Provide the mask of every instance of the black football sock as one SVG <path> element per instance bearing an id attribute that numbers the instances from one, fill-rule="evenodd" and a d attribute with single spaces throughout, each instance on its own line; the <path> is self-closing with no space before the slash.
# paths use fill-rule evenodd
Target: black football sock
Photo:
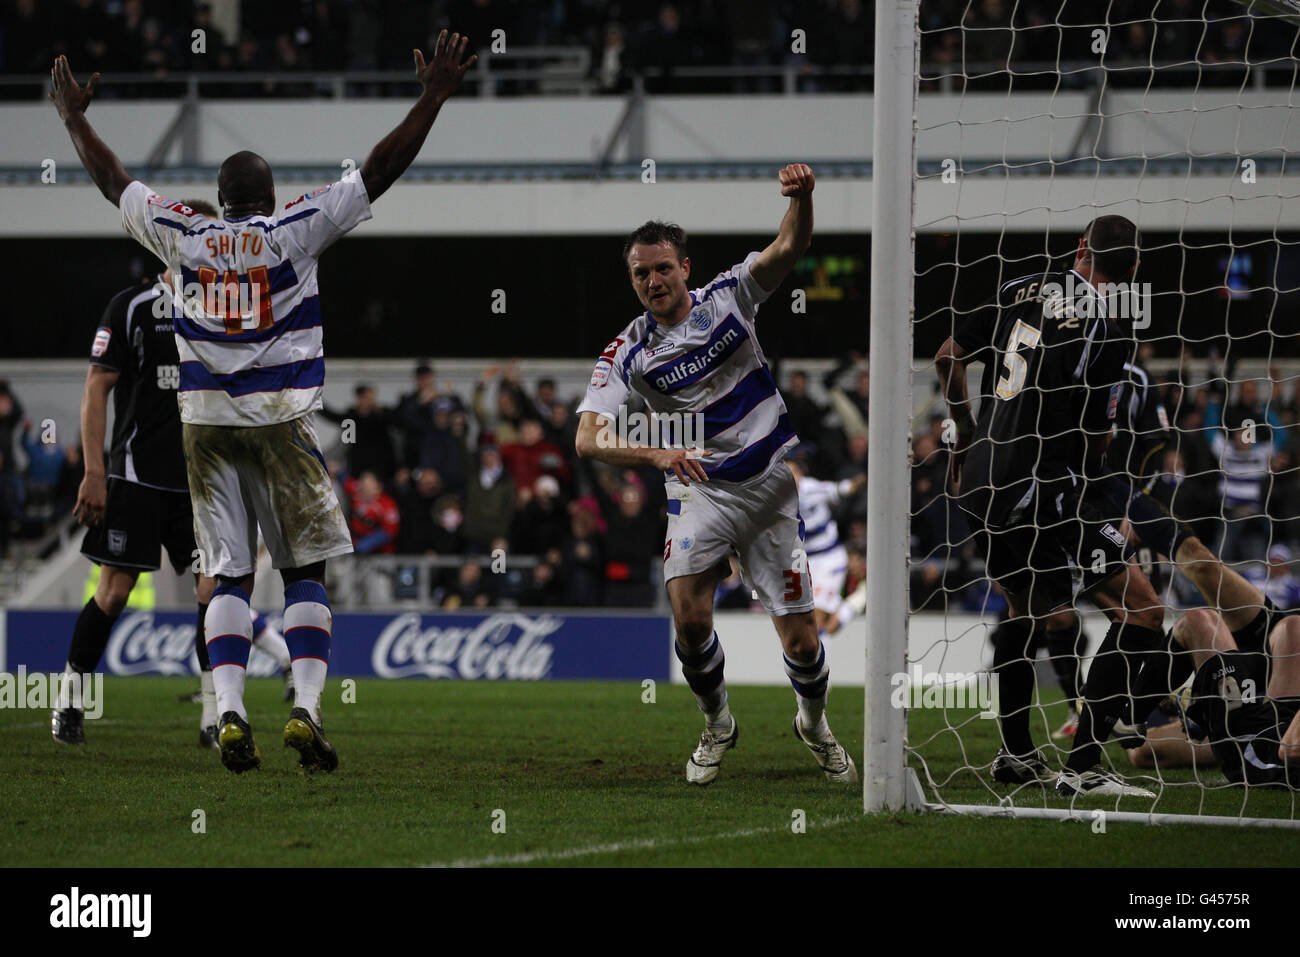
<path id="1" fill-rule="evenodd" d="M 1163 646 L 1165 639 L 1162 633 L 1131 624 L 1112 623 L 1090 666 L 1083 694 L 1083 701 L 1073 749 L 1066 763 L 1067 770 L 1078 772 L 1090 769 L 1100 761 L 1102 745 L 1110 735 L 1116 721 L 1125 716 L 1130 710 L 1130 691 L 1141 669 Z"/>
<path id="2" fill-rule="evenodd" d="M 997 691 L 1001 732 L 1004 746 L 1011 754 L 1019 756 L 1032 753 L 1034 748 L 1030 731 L 1030 711 L 1034 687 L 1034 664 L 1030 656 L 1033 636 L 1031 622 L 1025 619 L 1013 619 L 1001 623 L 993 630 L 994 658 L 993 669 L 998 681 Z"/>
<path id="3" fill-rule="evenodd" d="M 1051 630 L 1047 631 L 1044 640 L 1051 662 L 1059 683 L 1068 700 L 1070 708 L 1074 710 L 1082 689 L 1079 684 L 1080 662 L 1086 640 L 1082 627 L 1081 619 L 1076 613 L 1072 618 L 1071 625 L 1063 629 Z"/>
<path id="4" fill-rule="evenodd" d="M 198 603 L 197 620 L 195 642 L 195 650 L 201 671 L 208 672 L 212 671 L 206 644 L 204 626 L 205 615 L 208 607 L 207 603 Z"/>
<path id="5" fill-rule="evenodd" d="M 77 671 L 81 673 L 93 672 L 98 665 L 107 646 L 112 627 L 119 615 L 109 615 L 103 611 L 92 596 L 83 608 L 76 620 L 68 654 L 68 663 Z"/>
<path id="6" fill-rule="evenodd" d="M 1192 655 L 1180 651 L 1173 641 L 1171 633 L 1166 633 L 1162 649 L 1148 656 L 1138 674 L 1132 692 L 1133 696 L 1132 723 L 1145 723 L 1149 715 L 1172 690 L 1180 686 L 1194 671 Z"/>

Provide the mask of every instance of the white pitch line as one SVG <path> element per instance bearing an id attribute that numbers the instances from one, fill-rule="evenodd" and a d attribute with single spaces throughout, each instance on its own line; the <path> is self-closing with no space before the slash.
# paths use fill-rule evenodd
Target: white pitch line
<path id="1" fill-rule="evenodd" d="M 675 846 L 700 844 L 712 841 L 724 841 L 777 833 L 789 830 L 790 824 L 775 826 L 750 828 L 727 832 L 678 838 L 662 839 L 649 838 L 557 850 L 530 852 L 508 855 L 491 855 L 479 858 L 465 858 L 444 862 L 433 862 L 421 866 L 431 868 L 473 868 L 567 860 L 588 856 L 636 850 L 652 850 Z M 816 822 L 808 821 L 808 829 L 827 828 L 852 821 L 860 821 L 864 817 L 860 812 L 835 816 Z"/>

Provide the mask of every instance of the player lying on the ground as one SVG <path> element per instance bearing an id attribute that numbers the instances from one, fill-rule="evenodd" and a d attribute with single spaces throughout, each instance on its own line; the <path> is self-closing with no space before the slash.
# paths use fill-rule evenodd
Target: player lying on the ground
<path id="1" fill-rule="evenodd" d="M 333 620 L 324 585 L 326 560 L 352 551 L 350 535 L 313 427 L 313 413 L 322 407 L 324 363 L 317 279 L 318 258 L 334 241 L 371 216 L 371 203 L 388 190 L 418 154 L 441 108 L 476 58 L 462 61 L 468 40 L 443 30 L 428 64 L 419 50 L 413 52 L 421 94 L 403 121 L 374 147 L 361 168 L 278 209 L 271 166 L 247 150 L 227 157 L 218 171 L 218 199 L 224 217 L 214 223 L 183 204 L 171 202 L 132 178 L 85 118 L 99 75 L 82 88 L 62 55 L 54 62 L 51 97 L 85 168 L 105 198 L 121 209 L 125 230 L 167 265 L 178 287 L 174 323 L 180 362 L 179 398 L 187 474 L 203 566 L 218 582 L 204 621 L 219 715 L 219 741 L 223 765 L 237 773 L 261 766 L 243 699 L 245 672 L 251 645 L 250 593 L 253 589 L 259 527 L 285 588 L 284 633 L 292 658 L 296 698 L 282 736 L 305 770 L 335 770 L 339 757 L 321 729 L 321 706 Z"/>
<path id="2" fill-rule="evenodd" d="M 848 554 L 840 540 L 832 509 L 842 501 L 858 493 L 867 481 L 864 474 L 837 482 L 819 480 L 809 474 L 807 456 L 797 448 L 786 460 L 796 481 L 800 513 L 805 525 L 805 549 L 809 570 L 813 583 L 814 618 L 819 635 L 832 636 L 865 609 L 865 580 L 849 599 L 841 596 L 847 572 Z"/>
<path id="3" fill-rule="evenodd" d="M 1138 264 L 1138 237 L 1135 225 L 1119 215 L 1094 218 L 1079 239 L 1072 270 L 1045 272 L 1013 279 L 961 323 L 936 354 L 935 363 L 958 435 L 951 459 L 955 500 L 968 516 L 988 573 L 1005 591 L 1013 618 L 1002 625 L 995 656 L 1003 746 L 993 763 L 994 777 L 1006 783 L 1055 782 L 1058 792 L 1153 796 L 1100 766 L 1102 744 L 1126 707 L 1129 669 L 1164 647 L 1162 604 L 1144 573 L 1128 562 L 1114 504 L 1085 478 L 1100 477 L 1133 343 L 1108 316 L 1108 305 L 1095 287 L 1129 279 Z M 1105 610 L 1112 623 L 1088 674 L 1074 747 L 1059 778 L 1035 748 L 1029 731 L 1035 672 L 1030 651 L 1038 634 L 1070 627 L 1074 590 L 1070 567 L 1079 555 L 1086 556 L 1080 593 Z M 967 388 L 966 367 L 972 360 L 984 362 L 979 418 L 976 422 Z"/>
<path id="4" fill-rule="evenodd" d="M 163 546 L 178 575 L 190 570 L 196 550 L 190 494 L 186 481 L 176 389 L 179 383 L 179 362 L 168 302 L 161 320 L 154 312 L 163 290 L 170 287 L 170 272 L 164 271 L 113 296 L 95 333 L 81 404 L 80 420 L 85 470 L 73 515 L 88 528 L 81 552 L 102 568 L 95 593 L 87 602 L 74 625 L 64 677 L 50 723 L 54 739 L 69 744 L 85 743 L 81 679 L 98 667 L 114 624 L 127 603 L 141 571 L 158 571 Z M 216 583 L 209 577 L 195 574 L 198 619 L 195 642 L 201 677 L 199 746 L 217 748 L 215 695 L 203 635 L 202 619 Z M 289 656 L 282 638 L 262 620 L 260 629 L 254 624 L 254 638 L 288 670 Z M 114 398 L 114 427 L 106 467 L 104 455 L 108 394 Z M 208 218 L 216 218 L 216 210 L 201 200 L 186 203 Z"/>
<path id="5" fill-rule="evenodd" d="M 692 270 L 684 232 L 677 226 L 652 220 L 633 232 L 623 248 L 628 277 L 646 312 L 622 330 L 598 359 L 583 403 L 575 445 L 579 455 L 621 466 L 649 465 L 665 471 L 669 518 L 664 574 L 676 630 L 675 651 L 707 724 L 685 770 L 688 782 L 705 785 L 716 779 L 723 756 L 737 742 L 738 726 L 730 711 L 724 675 L 724 652 L 712 624 L 715 585 L 727 573 L 729 555 L 736 552 L 746 578 L 771 616 L 783 647 L 785 668 L 796 693 L 795 735 L 810 749 L 827 778 L 844 784 L 857 781 L 856 765 L 831 732 L 825 713 L 830 668 L 813 617 L 812 582 L 806 559 L 794 477 L 783 457 L 798 441 L 756 336 L 755 319 L 760 305 L 778 287 L 812 240 L 814 175 L 808 166 L 794 163 L 779 172 L 780 192 L 790 200 L 775 241 L 693 291 L 686 286 Z M 650 447 L 612 428 L 634 391 L 654 413 L 701 416 L 704 448 Z"/>
<path id="6" fill-rule="evenodd" d="M 1148 656 L 1135 680 L 1129 720 L 1146 744 L 1128 748 L 1134 762 L 1151 760 L 1171 766 L 1205 757 L 1196 742 L 1163 726 L 1157 735 L 1150 734 L 1145 718 L 1163 697 L 1192 677 L 1192 699 L 1187 711 L 1229 781 L 1252 783 L 1300 783 L 1300 618 L 1278 611 L 1260 590 L 1214 554 L 1160 507 L 1158 496 L 1137 493 L 1128 503 L 1131 523 L 1141 539 L 1160 554 L 1171 556 L 1213 609 L 1196 609 L 1181 616 L 1171 631 L 1172 644 L 1163 655 Z"/>
<path id="7" fill-rule="evenodd" d="M 1174 641 L 1195 670 L 1186 715 L 1206 741 L 1203 746 L 1191 740 L 1192 733 L 1158 737 L 1146 736 L 1157 763 L 1173 767 L 1194 757 L 1198 764 L 1205 762 L 1203 748 L 1208 747 L 1226 778 L 1234 783 L 1283 784 L 1300 789 L 1300 617 L 1286 615 L 1269 604 L 1261 592 L 1229 567 L 1220 566 L 1218 597 L 1222 611 L 1205 608 L 1188 611 L 1173 626 Z"/>

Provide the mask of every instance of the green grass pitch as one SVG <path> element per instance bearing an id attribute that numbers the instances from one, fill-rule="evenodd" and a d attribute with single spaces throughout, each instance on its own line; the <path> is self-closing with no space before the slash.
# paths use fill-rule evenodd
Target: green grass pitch
<path id="1" fill-rule="evenodd" d="M 1087 823 L 997 820 L 928 814 L 861 816 L 861 789 L 841 789 L 822 779 L 811 757 L 790 732 L 794 703 L 789 688 L 733 688 L 731 697 L 742 735 L 712 787 L 688 786 L 683 769 L 701 725 L 688 689 L 660 683 L 655 704 L 643 703 L 639 683 L 460 683 L 357 681 L 355 704 L 340 704 L 340 681 L 330 679 L 325 724 L 343 762 L 335 775 L 303 776 L 278 737 L 288 712 L 274 680 L 250 680 L 248 701 L 264 769 L 238 777 L 224 770 L 215 753 L 197 749 L 197 706 L 175 701 L 196 682 L 179 678 L 108 678 L 103 720 L 87 722 L 86 748 L 59 746 L 48 734 L 48 711 L 0 710 L 0 758 L 7 792 L 0 806 L 0 863 L 9 866 L 407 866 L 432 864 L 626 866 L 1221 865 L 1224 842 L 1230 839 L 1234 864 L 1282 865 L 1293 862 L 1300 837 L 1288 831 L 1110 823 L 1100 835 Z M 961 740 L 945 730 L 944 712 L 913 711 L 908 735 L 935 771 L 954 775 L 943 793 L 947 801 L 989 803 L 1006 789 L 986 787 L 972 772 L 954 773 L 963 744 L 972 761 L 987 763 L 995 749 L 996 724 L 963 711 Z M 1292 794 L 1251 792 L 1187 787 L 1166 789 L 1156 809 L 1291 817 Z M 860 757 L 862 740 L 861 689 L 833 691 L 829 718 L 843 741 Z M 194 834 L 195 809 L 204 811 L 206 833 Z M 1126 799 L 1120 809 L 1147 810 L 1152 803 Z M 807 833 L 794 833 L 796 811 L 803 811 Z M 1042 791 L 1019 797 L 1043 805 Z"/>

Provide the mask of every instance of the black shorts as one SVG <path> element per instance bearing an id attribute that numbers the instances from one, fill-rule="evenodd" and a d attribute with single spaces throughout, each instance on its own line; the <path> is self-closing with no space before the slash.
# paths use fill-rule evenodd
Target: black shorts
<path id="1" fill-rule="evenodd" d="M 1300 788 L 1300 774 L 1293 770 L 1290 781 L 1278 754 L 1278 743 L 1300 708 L 1300 698 L 1268 698 L 1267 693 L 1271 659 L 1266 652 L 1237 650 L 1218 653 L 1200 666 L 1193 679 L 1190 715 L 1202 728 L 1225 777 L 1234 782 L 1253 785 L 1278 784 Z"/>
<path id="2" fill-rule="evenodd" d="M 1081 591 L 1085 593 L 1125 569 L 1129 545 L 1120 530 L 1115 506 L 1097 490 L 1080 492 L 1076 486 L 1059 483 L 1038 489 L 1033 513 L 1026 509 L 1022 524 L 999 528 L 985 524 L 970 512 L 976 546 L 984 560 L 988 577 L 998 582 L 1004 590 L 1030 595 L 1031 607 L 1056 607 L 1069 603 L 1073 598 L 1075 569 L 1082 573 Z"/>
<path id="3" fill-rule="evenodd" d="M 159 490 L 117 478 L 109 478 L 103 523 L 87 530 L 82 547 L 82 554 L 97 564 L 131 569 L 152 571 L 160 568 L 160 547 L 166 547 L 170 563 L 178 575 L 192 569 L 197 549 L 194 534 L 191 500 L 188 492 Z"/>

